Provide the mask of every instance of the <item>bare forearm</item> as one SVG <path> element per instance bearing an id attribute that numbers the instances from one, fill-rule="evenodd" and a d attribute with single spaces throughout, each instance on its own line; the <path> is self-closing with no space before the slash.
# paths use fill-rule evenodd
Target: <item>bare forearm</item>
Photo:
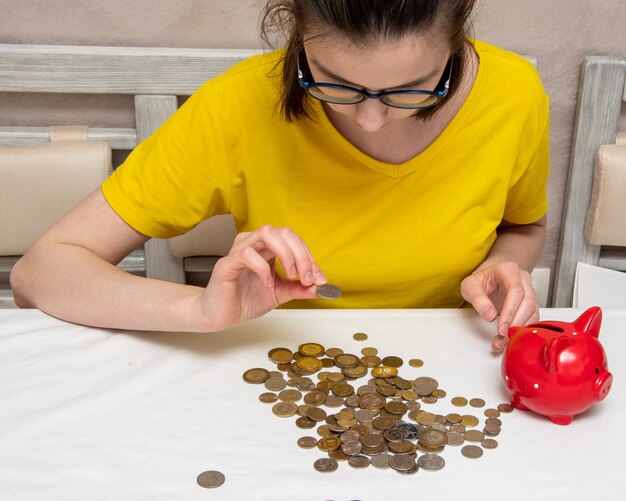
<path id="1" fill-rule="evenodd" d="M 497 238 L 487 258 L 477 269 L 480 270 L 501 262 L 515 262 L 524 270 L 531 272 L 537 263 L 542 251 L 545 239 L 545 231 L 544 218 L 536 224 L 503 227 L 499 229 Z"/>
<path id="2" fill-rule="evenodd" d="M 33 249 L 17 263 L 11 277 L 17 305 L 24 307 L 36 307 L 58 318 L 82 324 L 101 327 L 141 330 L 178 331 L 193 331 L 204 330 L 197 303 L 203 289 L 195 287 L 148 279 L 132 275 L 101 259 L 91 252 L 81 247 L 64 244 L 57 244 Z"/>

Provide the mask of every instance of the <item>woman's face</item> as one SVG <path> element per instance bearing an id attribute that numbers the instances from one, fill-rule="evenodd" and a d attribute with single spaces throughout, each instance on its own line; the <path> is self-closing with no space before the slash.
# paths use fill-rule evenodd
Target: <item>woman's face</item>
<path id="1" fill-rule="evenodd" d="M 450 55 L 450 49 L 443 37 L 410 35 L 395 41 L 382 41 L 367 47 L 356 46 L 348 40 L 325 36 L 311 39 L 305 42 L 305 51 L 312 77 L 316 82 L 343 84 L 373 92 L 406 89 L 433 91 L 442 76 Z M 348 105 L 324 103 L 334 113 L 340 114 L 350 119 L 354 125 L 367 132 L 375 132 L 392 122 L 409 118 L 414 114 L 415 110 L 389 107 L 377 99 L 366 99 L 360 103 Z"/>

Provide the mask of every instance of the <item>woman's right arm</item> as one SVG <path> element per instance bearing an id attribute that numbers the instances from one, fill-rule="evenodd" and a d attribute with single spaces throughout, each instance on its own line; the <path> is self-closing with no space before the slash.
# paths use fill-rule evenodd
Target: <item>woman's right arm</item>
<path id="1" fill-rule="evenodd" d="M 118 216 L 98 189 L 43 234 L 14 266 L 10 278 L 16 304 L 21 307 L 36 307 L 53 316 L 80 324 L 109 328 L 168 331 L 216 331 L 259 316 L 291 299 L 316 297 L 314 284 L 324 284 L 325 279 L 303 241 L 289 229 L 265 227 L 252 233 L 240 234 L 228 255 L 217 262 L 207 289 L 134 276 L 114 266 L 149 238 L 136 231 Z M 277 276 L 274 267 L 275 258 L 280 259 L 285 269 L 290 270 L 287 281 Z"/>

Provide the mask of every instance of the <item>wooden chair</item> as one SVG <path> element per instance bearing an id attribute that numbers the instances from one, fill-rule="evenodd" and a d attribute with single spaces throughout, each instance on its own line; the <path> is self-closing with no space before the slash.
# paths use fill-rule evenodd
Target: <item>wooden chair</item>
<path id="1" fill-rule="evenodd" d="M 112 149 L 131 150 L 160 126 L 178 107 L 178 96 L 189 96 L 205 81 L 220 74 L 236 63 L 260 51 L 254 50 L 228 49 L 192 49 L 20 45 L 0 44 L 0 92 L 31 93 L 125 94 L 134 96 L 136 128 L 89 128 L 88 138 L 106 141 Z M 215 259 L 189 257 L 197 251 L 205 256 L 227 251 L 235 235 L 231 216 L 221 216 L 203 223 L 191 232 L 176 245 L 176 256 L 172 254 L 168 240 L 151 239 L 144 248 L 135 252 L 120 264 L 124 269 L 150 277 L 182 283 L 186 282 L 186 271 L 209 271 Z M 49 133 L 47 127 L 0 127 L 0 146 L 20 146 L 41 144 L 48 141 Z M 0 275 L 7 275 L 18 256 L 0 256 Z M 5 289 L 0 298 L 0 305 L 12 302 Z M 197 241 L 206 243 L 205 247 Z"/>
<path id="2" fill-rule="evenodd" d="M 610 246 L 591 245 L 584 240 L 583 233 L 587 212 L 590 205 L 593 183 L 593 173 L 596 154 L 601 145 L 614 143 L 617 135 L 622 104 L 626 97 L 625 77 L 626 73 L 626 59 L 595 56 L 585 57 L 582 70 L 569 172 L 568 182 L 562 220 L 561 233 L 552 298 L 552 307 L 568 307 L 572 305 L 572 296 L 577 263 L 581 262 L 616 270 L 626 270 L 626 248 Z"/>

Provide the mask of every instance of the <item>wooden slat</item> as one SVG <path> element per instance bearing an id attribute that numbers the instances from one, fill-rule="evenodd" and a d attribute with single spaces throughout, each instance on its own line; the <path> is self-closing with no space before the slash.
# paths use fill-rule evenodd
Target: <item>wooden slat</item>
<path id="1" fill-rule="evenodd" d="M 107 94 L 155 94 L 190 95 L 205 81 L 219 74 L 244 59 L 261 51 L 245 49 L 191 49 L 71 46 L 26 45 L 0 44 L 0 91 L 17 92 L 35 92 Z"/>
<path id="2" fill-rule="evenodd" d="M 591 198 L 594 161 L 599 145 L 613 143 L 617 133 L 625 81 L 626 60 L 595 56 L 585 58 L 580 85 L 568 179 L 558 255 L 552 303 L 552 307 L 567 307 L 572 305 L 573 286 L 576 268 L 578 261 L 595 265 L 599 263 L 600 247 L 587 244 L 583 237 L 583 230 L 587 212 Z"/>
<path id="3" fill-rule="evenodd" d="M 49 143 L 49 127 L 6 127 L 0 127 L 0 146 L 31 146 Z M 87 136 L 91 140 L 99 140 L 107 142 L 112 149 L 132 150 L 137 144 L 137 136 L 136 129 L 124 128 L 89 128 Z"/>
<path id="4" fill-rule="evenodd" d="M 135 109 L 138 141 L 142 141 L 150 135 L 177 110 L 177 96 L 150 96 L 140 95 L 135 97 Z M 185 283 L 185 275 L 182 258 L 178 258 L 171 255 L 167 240 L 153 238 L 145 243 L 146 277 L 180 283 Z"/>
<path id="5" fill-rule="evenodd" d="M 209 256 L 199 256 L 195 257 L 190 257 L 184 258 L 184 267 L 185 271 L 190 272 L 211 272 L 217 261 L 221 257 Z"/>

